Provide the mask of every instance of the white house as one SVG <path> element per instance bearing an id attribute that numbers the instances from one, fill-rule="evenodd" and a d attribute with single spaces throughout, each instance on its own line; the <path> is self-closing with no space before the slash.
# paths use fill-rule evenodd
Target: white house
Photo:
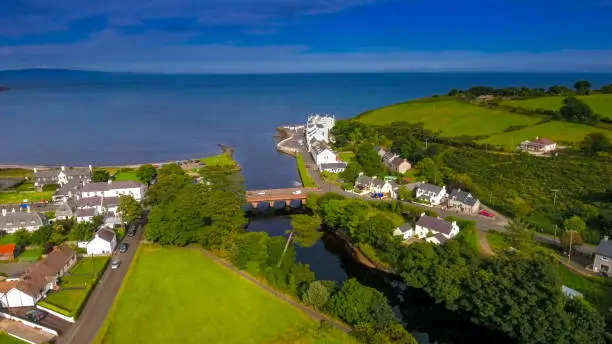
<path id="1" fill-rule="evenodd" d="M 64 220 L 69 219 L 75 216 L 76 214 L 77 209 L 77 205 L 73 198 L 67 198 L 67 196 L 56 210 L 55 215 L 56 215 L 56 219 L 60 220 Z"/>
<path id="2" fill-rule="evenodd" d="M 477 213 L 480 207 L 480 201 L 476 198 L 470 193 L 459 189 L 453 189 L 448 198 L 448 206 L 459 211 L 473 214 Z"/>
<path id="3" fill-rule="evenodd" d="M 95 208 L 87 208 L 85 209 L 77 209 L 76 214 L 76 218 L 77 222 L 91 222 L 95 216 L 100 215 Z"/>
<path id="4" fill-rule="evenodd" d="M 536 140 L 532 141 L 527 140 L 520 143 L 520 149 L 527 152 L 543 153 L 547 153 L 556 150 L 557 144 L 553 141 L 549 139 L 536 137 Z"/>
<path id="5" fill-rule="evenodd" d="M 93 239 L 87 243 L 86 247 L 88 255 L 110 255 L 114 250 L 117 244 L 117 240 L 115 232 L 105 229 L 99 229 L 96 233 Z"/>
<path id="6" fill-rule="evenodd" d="M 3 208 L 0 213 L 0 230 L 9 233 L 13 233 L 20 229 L 25 229 L 30 232 L 36 231 L 47 222 L 46 217 L 36 212 L 32 212 L 30 206 L 28 205 L 25 211 L 17 211 L 13 208 L 10 212 Z"/>
<path id="7" fill-rule="evenodd" d="M 132 181 L 122 181 L 114 182 L 110 180 L 107 182 L 99 182 L 86 184 L 79 190 L 82 198 L 99 197 L 118 197 L 122 195 L 131 195 L 135 200 L 139 201 L 143 199 L 145 191 L 145 186 L 144 184 Z"/>
<path id="8" fill-rule="evenodd" d="M 459 232 L 459 228 L 455 221 L 449 222 L 442 219 L 428 216 L 423 213 L 417 222 L 415 227 L 414 236 L 422 239 L 425 238 L 427 242 L 438 244 L 442 243 L 455 237 Z"/>
<path id="9" fill-rule="evenodd" d="M 308 115 L 307 122 L 305 128 L 305 135 L 308 149 L 310 150 L 313 143 L 317 141 L 325 143 L 331 142 L 331 130 L 335 124 L 335 118 L 332 116 L 314 114 L 316 115 Z"/>
<path id="10" fill-rule="evenodd" d="M 311 154 L 315 163 L 319 166 L 323 164 L 337 163 L 338 159 L 337 155 L 326 145 L 319 143 L 312 145 Z"/>
<path id="11" fill-rule="evenodd" d="M 29 307 L 33 306 L 44 297 L 50 290 L 59 288 L 57 283 L 59 278 L 64 275 L 77 261 L 76 253 L 67 246 L 56 246 L 46 257 L 35 265 L 17 281 L 8 281 L 0 282 L 0 304 L 4 307 Z"/>
<path id="12" fill-rule="evenodd" d="M 415 236 L 415 232 L 413 227 L 410 223 L 406 223 L 401 226 L 395 229 L 393 233 L 394 236 L 400 236 L 405 240 Z"/>
<path id="13" fill-rule="evenodd" d="M 440 186 L 424 183 L 423 183 L 416 187 L 416 197 L 422 200 L 424 200 L 433 205 L 440 205 L 443 199 L 446 194 L 446 190 L 445 186 L 439 187 Z"/>

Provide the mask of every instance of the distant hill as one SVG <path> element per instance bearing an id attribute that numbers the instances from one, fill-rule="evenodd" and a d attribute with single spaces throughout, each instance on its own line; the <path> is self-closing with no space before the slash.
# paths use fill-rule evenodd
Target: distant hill
<path id="1" fill-rule="evenodd" d="M 9 87 L 4 86 L 0 86 L 0 92 L 4 91 L 8 91 L 9 89 Z"/>

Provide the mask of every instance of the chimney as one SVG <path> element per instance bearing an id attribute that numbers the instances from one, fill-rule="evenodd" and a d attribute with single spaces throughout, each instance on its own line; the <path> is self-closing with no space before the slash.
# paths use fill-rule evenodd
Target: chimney
<path id="1" fill-rule="evenodd" d="M 72 198 L 73 196 L 72 191 L 69 191 L 68 194 L 68 198 Z"/>
<path id="2" fill-rule="evenodd" d="M 10 212 L 15 213 L 15 208 L 12 208 L 12 211 Z"/>
<path id="3" fill-rule="evenodd" d="M 65 167 L 63 164 L 61 167 L 61 171 L 65 171 Z"/>
<path id="4" fill-rule="evenodd" d="M 108 182 L 108 184 L 111 184 L 112 183 L 112 179 L 109 179 Z"/>
<path id="5" fill-rule="evenodd" d="M 63 202 L 67 202 L 68 198 L 68 197 L 65 196 L 62 198 Z"/>
<path id="6" fill-rule="evenodd" d="M 26 208 L 27 208 L 27 212 L 30 213 L 31 211 L 31 206 L 28 204 Z"/>
<path id="7" fill-rule="evenodd" d="M 2 210 L 2 216 L 5 216 L 3 217 L 7 216 L 7 211 L 4 207 Z"/>
<path id="8" fill-rule="evenodd" d="M 424 213 L 423 211 L 420 215 L 421 217 L 426 215 L 425 211 Z"/>
<path id="9" fill-rule="evenodd" d="M 37 171 L 37 168 L 33 168 L 33 171 L 36 175 Z"/>
<path id="10" fill-rule="evenodd" d="M 92 172 L 92 165 L 91 164 L 87 167 L 89 167 L 89 171 Z"/>

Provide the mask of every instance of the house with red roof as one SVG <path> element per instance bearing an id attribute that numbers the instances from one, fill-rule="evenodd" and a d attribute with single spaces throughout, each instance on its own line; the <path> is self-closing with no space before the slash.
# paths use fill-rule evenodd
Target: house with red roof
<path id="1" fill-rule="evenodd" d="M 15 243 L 10 243 L 12 244 L 0 245 L 0 260 L 13 260 L 15 259 L 15 255 L 16 249 L 17 247 Z"/>
<path id="2" fill-rule="evenodd" d="M 536 140 L 532 141 L 527 140 L 522 142 L 520 146 L 520 149 L 526 152 L 541 153 L 546 153 L 554 151 L 557 147 L 557 143 L 549 139 L 536 137 Z"/>

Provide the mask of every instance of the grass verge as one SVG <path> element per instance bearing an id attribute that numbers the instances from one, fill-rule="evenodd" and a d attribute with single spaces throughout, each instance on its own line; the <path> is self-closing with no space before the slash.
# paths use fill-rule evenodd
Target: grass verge
<path id="1" fill-rule="evenodd" d="M 0 344 L 23 344 L 28 342 L 23 341 L 9 335 L 5 332 L 0 332 Z"/>
<path id="2" fill-rule="evenodd" d="M 317 186 L 314 180 L 310 174 L 309 174 L 308 170 L 305 165 L 304 159 L 301 153 L 296 155 L 296 159 L 298 168 L 298 172 L 302 181 L 303 186 L 306 187 L 315 187 Z"/>
<path id="3" fill-rule="evenodd" d="M 236 162 L 227 154 L 219 154 L 219 155 L 202 158 L 201 157 L 200 161 L 207 166 L 235 166 Z"/>

